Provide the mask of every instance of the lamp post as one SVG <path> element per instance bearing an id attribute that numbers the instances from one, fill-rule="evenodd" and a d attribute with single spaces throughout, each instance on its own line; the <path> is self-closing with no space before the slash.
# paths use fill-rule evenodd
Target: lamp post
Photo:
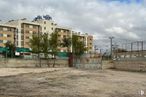
<path id="1" fill-rule="evenodd" d="M 113 52 L 112 46 L 113 48 L 113 42 L 112 44 L 114 37 L 109 37 L 110 41 L 110 50 L 111 48 L 110 55 L 112 59 L 112 52 L 113 54 L 112 50 Z"/>

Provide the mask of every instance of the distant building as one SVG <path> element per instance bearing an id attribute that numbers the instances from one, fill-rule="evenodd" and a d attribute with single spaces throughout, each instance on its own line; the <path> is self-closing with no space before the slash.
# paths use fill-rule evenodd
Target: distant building
<path id="1" fill-rule="evenodd" d="M 59 43 L 63 43 L 63 39 L 66 38 L 71 38 L 72 36 L 71 37 L 72 33 L 71 35 L 71 29 L 70 28 L 60 27 L 62 26 L 57 26 L 55 30 L 56 33 L 57 31 L 58 35 L 58 41 Z M 58 48 L 60 52 L 70 52 L 71 50 L 71 48 L 70 48 L 59 46 Z"/>
<path id="2" fill-rule="evenodd" d="M 47 33 L 50 37 L 50 34 L 54 32 L 57 25 L 52 19 L 42 18 L 43 17 L 36 19 L 32 22 L 34 22 L 40 24 L 42 33 Z"/>
<path id="3" fill-rule="evenodd" d="M 6 24 L 8 24 L 14 26 L 18 29 L 18 32 L 16 34 L 16 47 L 19 47 L 30 48 L 29 43 L 30 39 L 31 39 L 33 34 L 36 34 L 41 33 L 41 29 L 40 24 L 28 21 L 28 20 L 24 18 L 25 19 L 16 20 L 12 20 L 7 22 Z"/>
<path id="4" fill-rule="evenodd" d="M 84 42 L 86 49 L 87 47 L 87 52 L 92 52 L 93 50 L 93 36 L 91 35 L 86 34 L 88 33 L 82 34 L 79 32 L 77 32 L 73 31 L 73 34 L 78 36 L 80 41 Z"/>
<path id="5" fill-rule="evenodd" d="M 79 38 L 79 40 L 84 42 L 85 46 L 86 47 L 88 51 L 87 52 L 93 51 L 93 36 L 91 35 L 85 34 L 77 33 L 70 28 L 58 26 L 52 19 L 49 15 L 44 15 L 46 16 L 39 16 L 35 17 L 33 21 L 29 21 L 25 18 L 16 20 L 11 20 L 4 24 L 5 25 L 0 25 L 0 46 L 4 46 L 4 42 L 5 43 L 8 41 L 10 41 L 15 44 L 16 47 L 25 48 L 30 48 L 29 42 L 32 37 L 33 34 L 38 34 L 38 35 L 42 34 L 47 33 L 50 38 L 51 33 L 56 32 L 58 33 L 58 41 L 59 43 L 63 43 L 63 39 L 66 38 L 72 38 L 72 35 L 77 35 Z M 60 45 L 58 48 L 60 52 L 72 52 L 72 45 L 70 48 L 64 47 Z"/>
<path id="6" fill-rule="evenodd" d="M 0 45 L 1 47 L 5 47 L 5 43 L 9 42 L 8 41 L 12 43 L 16 44 L 16 40 L 17 28 L 13 26 L 4 24 L 0 24 Z"/>

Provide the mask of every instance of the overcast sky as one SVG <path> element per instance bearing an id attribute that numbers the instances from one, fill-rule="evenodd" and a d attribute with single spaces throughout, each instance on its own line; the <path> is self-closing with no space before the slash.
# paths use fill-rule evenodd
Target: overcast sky
<path id="1" fill-rule="evenodd" d="M 96 40 L 96 44 L 100 44 L 104 42 L 105 44 L 109 41 L 108 37 L 110 36 L 114 36 L 117 41 L 128 39 L 129 40 L 146 40 L 146 9 L 145 0 L 0 0 L 0 20 L 2 20 L 6 21 L 12 19 L 24 18 L 24 17 L 29 19 L 31 20 L 37 15 L 42 15 L 49 14 L 53 19 L 56 23 L 84 32 L 86 32 L 93 35 Z"/>

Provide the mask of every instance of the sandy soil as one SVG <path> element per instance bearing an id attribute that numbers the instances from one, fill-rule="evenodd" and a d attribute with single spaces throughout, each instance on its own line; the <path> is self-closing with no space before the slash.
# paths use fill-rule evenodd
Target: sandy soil
<path id="1" fill-rule="evenodd" d="M 95 71 L 87 70 L 81 70 L 70 68 L 58 68 L 38 69 L 28 69 L 16 68 L 18 69 L 12 68 L 2 68 L 4 69 L 0 69 L 0 97 L 146 97 L 146 77 L 146 73 L 128 72 L 121 71 L 107 70 L 93 70 Z M 145 94 L 142 96 L 140 96 L 140 92 L 141 90 L 145 91 Z"/>

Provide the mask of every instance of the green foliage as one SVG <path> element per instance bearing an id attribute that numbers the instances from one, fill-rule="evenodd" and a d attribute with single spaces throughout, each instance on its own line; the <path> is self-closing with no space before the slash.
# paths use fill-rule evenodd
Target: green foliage
<path id="1" fill-rule="evenodd" d="M 71 45 L 71 38 L 70 37 L 68 38 L 63 38 L 63 41 L 60 45 L 63 47 L 67 47 L 68 49 L 68 53 L 69 51 L 69 49 Z"/>
<path id="2" fill-rule="evenodd" d="M 50 37 L 49 42 L 51 53 L 52 55 L 56 56 L 58 51 L 58 44 L 59 46 L 58 40 L 58 36 L 57 32 L 53 32 Z"/>
<path id="3" fill-rule="evenodd" d="M 44 34 L 42 36 L 41 43 L 41 47 L 42 53 L 44 53 L 46 59 L 48 56 L 49 46 L 50 48 L 49 43 L 48 34 Z"/>
<path id="4" fill-rule="evenodd" d="M 33 34 L 32 37 L 32 39 L 30 39 L 30 46 L 32 50 L 33 53 L 40 53 L 41 51 L 40 52 L 41 46 L 42 35 Z"/>
<path id="5" fill-rule="evenodd" d="M 9 41 L 5 44 L 6 47 L 6 49 L 7 47 L 9 52 L 7 52 L 8 54 L 8 56 L 13 57 L 14 57 L 15 53 L 16 47 L 14 44 Z"/>
<path id="6" fill-rule="evenodd" d="M 73 47 L 72 45 L 73 49 L 73 53 L 77 56 L 81 56 L 86 50 L 85 46 L 83 42 L 79 40 L 77 35 L 73 35 L 72 38 L 72 43 Z"/>

